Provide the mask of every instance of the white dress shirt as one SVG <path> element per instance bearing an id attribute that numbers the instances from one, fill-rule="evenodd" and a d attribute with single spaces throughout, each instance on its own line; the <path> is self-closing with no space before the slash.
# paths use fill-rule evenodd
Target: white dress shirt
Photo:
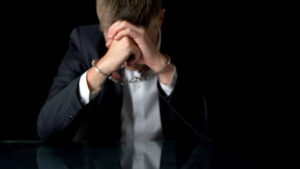
<path id="1" fill-rule="evenodd" d="M 147 140 L 162 139 L 162 128 L 160 116 L 159 100 L 157 84 L 158 78 L 157 74 L 156 75 L 147 80 L 134 83 L 125 84 L 123 88 L 123 105 L 121 110 L 121 114 L 122 128 L 121 127 L 122 135 L 122 140 L 136 140 L 134 141 L 143 140 Z M 101 89 L 91 92 L 88 87 L 86 78 L 87 72 L 85 72 L 81 77 L 79 83 L 79 90 L 80 98 L 81 102 L 85 105 L 95 98 L 101 91 Z M 160 87 L 162 88 L 166 95 L 170 95 L 174 88 L 177 78 L 177 73 L 175 67 L 172 77 L 170 85 L 165 85 L 159 82 Z M 124 70 L 123 82 L 124 81 L 128 80 L 135 76 L 139 77 L 142 75 L 137 71 L 132 71 L 125 69 Z M 158 48 L 160 48 L 161 36 L 159 33 L 159 39 Z"/>

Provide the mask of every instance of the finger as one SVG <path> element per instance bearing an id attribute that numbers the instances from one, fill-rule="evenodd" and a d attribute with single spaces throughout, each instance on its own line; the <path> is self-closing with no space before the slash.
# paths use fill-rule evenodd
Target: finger
<path id="1" fill-rule="evenodd" d="M 138 36 L 139 35 L 138 32 L 134 31 L 136 30 L 128 29 L 124 29 L 120 31 L 115 35 L 114 40 L 119 40 L 126 36 L 131 37 L 131 38 L 136 39 Z"/>
<path id="2" fill-rule="evenodd" d="M 106 47 L 109 48 L 110 48 L 112 41 L 111 39 L 108 39 L 106 43 Z"/>
<path id="3" fill-rule="evenodd" d="M 107 46 L 108 50 L 114 41 L 113 39 L 109 39 L 106 44 L 106 48 Z"/>
<path id="4" fill-rule="evenodd" d="M 112 33 L 110 32 L 114 32 L 115 27 L 116 27 L 122 23 L 123 22 L 119 20 L 117 21 L 110 26 L 107 32 L 107 38 L 106 47 L 109 48 L 111 44 L 113 37 L 112 38 Z"/>
<path id="5" fill-rule="evenodd" d="M 132 45 L 131 48 L 133 56 L 130 61 L 130 63 L 137 65 L 139 65 L 144 64 L 143 59 L 142 52 L 134 40 L 130 38 L 130 41 Z"/>
<path id="6" fill-rule="evenodd" d="M 137 32 L 141 32 L 140 28 L 136 26 L 135 26 L 130 23 L 126 21 L 122 21 L 122 22 L 115 25 L 114 26 L 111 30 L 110 28 L 109 35 L 109 37 L 113 38 L 121 31 L 125 29 L 129 29 L 129 30 Z"/>
<path id="7" fill-rule="evenodd" d="M 117 21 L 110 26 L 108 30 L 107 35 L 108 38 L 112 38 L 111 33 L 114 32 L 115 27 L 121 24 L 122 22 L 123 21 L 119 20 Z"/>
<path id="8" fill-rule="evenodd" d="M 110 27 L 108 31 L 108 36 L 106 37 L 113 39 L 116 34 L 123 29 L 127 28 L 126 27 L 126 25 L 125 21 L 118 21 L 115 23 Z"/>
<path id="9" fill-rule="evenodd" d="M 128 60 L 130 64 L 137 64 L 138 62 L 141 58 L 142 53 L 138 47 L 134 46 L 133 45 L 131 49 L 132 51 L 132 55 L 134 55 L 132 59 Z"/>

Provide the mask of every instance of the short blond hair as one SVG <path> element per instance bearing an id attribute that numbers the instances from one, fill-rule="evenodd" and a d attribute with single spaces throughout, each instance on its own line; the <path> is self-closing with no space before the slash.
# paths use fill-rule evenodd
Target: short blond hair
<path id="1" fill-rule="evenodd" d="M 163 0 L 97 0 L 97 5 L 96 3 L 97 10 L 97 14 L 100 21 L 100 27 L 102 31 L 104 31 L 108 29 L 112 24 L 118 20 L 125 20 L 135 25 L 140 26 L 148 27 L 150 23 L 152 18 L 158 17 L 162 8 L 161 5 L 161 1 Z"/>

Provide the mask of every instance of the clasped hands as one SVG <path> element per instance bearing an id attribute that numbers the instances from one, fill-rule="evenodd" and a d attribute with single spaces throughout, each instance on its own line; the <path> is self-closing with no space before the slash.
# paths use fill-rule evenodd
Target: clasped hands
<path id="1" fill-rule="evenodd" d="M 99 65 L 106 73 L 110 74 L 116 71 L 124 64 L 129 68 L 134 69 L 139 69 L 144 66 L 146 66 L 153 70 L 154 72 L 158 72 L 164 68 L 168 59 L 165 55 L 161 54 L 155 43 L 149 36 L 145 28 L 136 26 L 126 21 L 117 21 L 105 32 L 106 36 L 106 46 L 108 50 L 104 57 L 100 61 Z"/>

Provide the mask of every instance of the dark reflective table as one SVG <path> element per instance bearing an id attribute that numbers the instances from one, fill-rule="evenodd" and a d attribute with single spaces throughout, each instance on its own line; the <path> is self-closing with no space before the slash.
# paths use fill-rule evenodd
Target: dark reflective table
<path id="1" fill-rule="evenodd" d="M 269 168 L 269 161 L 271 153 L 262 147 L 256 149 L 254 145 L 245 149 L 241 148 L 234 148 L 224 146 L 220 147 L 214 145 L 210 143 L 206 143 L 170 142 L 157 142 L 153 141 L 129 143 L 105 142 L 96 144 L 83 142 L 75 143 L 55 144 L 43 144 L 37 141 L 4 141 L 0 143 L 0 169 L 8 169 L 12 168 L 17 169 L 90 169 L 180 169 L 215 169 L 224 168 L 232 169 L 247 168 L 251 169 L 256 168 Z"/>

